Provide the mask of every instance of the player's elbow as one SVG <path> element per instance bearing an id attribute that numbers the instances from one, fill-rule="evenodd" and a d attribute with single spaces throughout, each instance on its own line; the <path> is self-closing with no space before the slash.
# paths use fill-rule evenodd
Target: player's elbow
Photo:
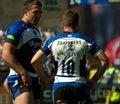
<path id="1" fill-rule="evenodd" d="M 102 65 L 103 69 L 107 69 L 108 65 L 109 67 L 109 62 L 108 58 L 105 54 L 104 52 L 101 52 L 98 57 L 99 57 L 100 63 L 101 61 L 101 67 Z"/>
<path id="2" fill-rule="evenodd" d="M 31 65 L 34 65 L 35 62 L 32 58 L 31 63 Z"/>
<path id="3" fill-rule="evenodd" d="M 32 57 L 31 64 L 34 68 L 36 66 L 36 62 Z"/>
<path id="4" fill-rule="evenodd" d="M 41 62 L 33 57 L 31 61 L 31 64 L 32 66 L 35 70 L 36 71 L 39 69 Z"/>
<path id="5" fill-rule="evenodd" d="M 37 71 L 38 67 L 37 69 L 37 63 L 36 65 L 35 61 L 31 60 L 31 64 L 35 71 Z"/>
<path id="6" fill-rule="evenodd" d="M 103 65 L 105 68 L 106 70 L 109 66 L 109 61 L 107 57 L 105 57 L 102 61 Z"/>

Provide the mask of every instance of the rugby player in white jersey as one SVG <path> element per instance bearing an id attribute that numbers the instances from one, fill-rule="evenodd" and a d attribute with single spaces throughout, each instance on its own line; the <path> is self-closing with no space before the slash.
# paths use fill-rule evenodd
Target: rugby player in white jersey
<path id="1" fill-rule="evenodd" d="M 33 57 L 31 61 L 31 63 L 36 71 L 44 82 L 46 84 L 50 83 L 50 79 L 48 75 L 44 72 L 42 65 L 43 60 L 50 54 L 52 54 L 55 60 L 56 70 L 55 76 L 54 79 L 53 90 L 52 94 L 53 102 L 55 104 L 93 104 L 90 93 L 90 89 L 94 87 L 97 82 L 101 77 L 105 71 L 108 65 L 108 60 L 102 49 L 92 40 L 88 37 L 85 36 L 78 32 L 77 31 L 78 24 L 79 18 L 78 14 L 69 9 L 67 10 L 66 10 L 62 17 L 62 19 L 61 23 L 63 27 L 63 32 L 48 40 L 46 42 L 43 46 Z M 88 54 L 90 54 L 95 57 L 97 57 L 100 62 L 100 67 L 92 78 L 93 79 L 87 79 L 86 63 Z"/>

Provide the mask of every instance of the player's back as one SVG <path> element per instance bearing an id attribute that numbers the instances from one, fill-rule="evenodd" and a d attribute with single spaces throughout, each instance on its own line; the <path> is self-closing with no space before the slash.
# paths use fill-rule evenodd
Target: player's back
<path id="1" fill-rule="evenodd" d="M 56 62 L 57 62 L 57 71 L 55 79 L 55 81 L 70 82 L 72 82 L 78 80 L 78 82 L 80 78 L 83 78 L 83 80 L 86 76 L 86 67 L 85 69 L 86 61 L 86 56 L 88 52 L 89 48 L 90 50 L 89 46 L 88 42 L 87 42 L 85 37 L 76 32 L 70 33 L 66 32 L 68 33 L 64 33 L 57 36 L 53 42 L 51 48 L 52 46 L 52 52 Z"/>

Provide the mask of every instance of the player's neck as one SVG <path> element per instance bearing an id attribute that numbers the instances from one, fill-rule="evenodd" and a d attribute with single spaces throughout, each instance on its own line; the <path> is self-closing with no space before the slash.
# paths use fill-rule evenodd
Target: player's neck
<path id="1" fill-rule="evenodd" d="M 34 27 L 34 25 L 30 23 L 26 17 L 23 17 L 21 20 L 25 23 L 29 25 L 30 27 Z"/>
<path id="2" fill-rule="evenodd" d="M 64 32 L 74 32 L 76 30 L 70 27 L 64 27 Z"/>

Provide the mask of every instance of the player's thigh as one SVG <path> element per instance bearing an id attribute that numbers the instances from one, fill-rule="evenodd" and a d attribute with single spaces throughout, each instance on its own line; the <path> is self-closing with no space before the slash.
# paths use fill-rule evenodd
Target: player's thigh
<path id="1" fill-rule="evenodd" d="M 7 78 L 6 78 L 3 84 L 3 86 L 8 94 L 10 94 L 10 91 L 8 87 L 8 82 Z"/>
<path id="2" fill-rule="evenodd" d="M 0 87 L 4 85 L 3 84 L 9 73 L 9 70 L 0 70 Z"/>
<path id="3" fill-rule="evenodd" d="M 17 99 L 14 100 L 14 104 L 34 104 L 33 95 L 32 91 L 27 91 L 25 92 L 24 92 L 15 98 Z"/>

